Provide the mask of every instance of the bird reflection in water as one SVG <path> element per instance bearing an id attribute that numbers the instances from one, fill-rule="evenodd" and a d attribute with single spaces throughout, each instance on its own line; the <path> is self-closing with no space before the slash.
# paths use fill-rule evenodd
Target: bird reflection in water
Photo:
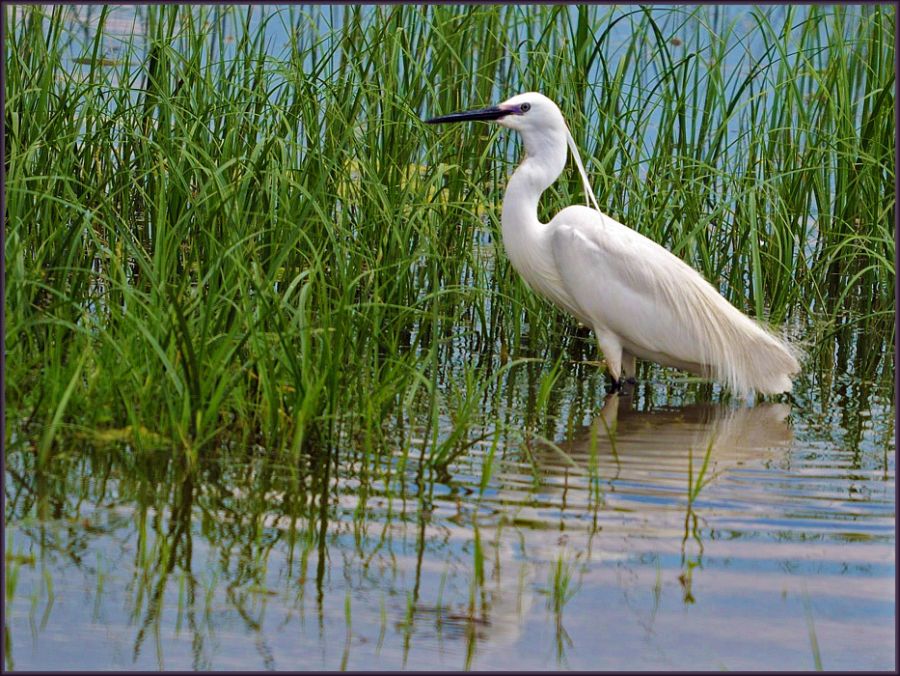
<path id="1" fill-rule="evenodd" d="M 738 502 L 746 504 L 746 497 L 734 492 L 755 490 L 750 481 L 715 487 L 715 506 L 704 500 L 704 491 L 726 473 L 776 461 L 788 450 L 794 438 L 787 421 L 791 406 L 781 403 L 763 403 L 753 407 L 735 407 L 724 404 L 703 403 L 636 411 L 632 394 L 610 393 L 596 419 L 566 440 L 556 445 L 541 444 L 532 450 L 542 470 L 544 487 L 563 491 L 561 519 L 584 502 L 578 500 L 577 487 L 584 487 L 584 476 L 588 476 L 589 507 L 594 506 L 594 525 L 597 530 L 619 520 L 613 528 L 628 535 L 675 535 L 676 528 L 680 531 L 683 601 L 693 604 L 692 575 L 702 565 L 704 528 L 697 510 L 733 510 Z"/>
<path id="2" fill-rule="evenodd" d="M 665 407 L 648 410 L 635 410 L 632 394 L 613 393 L 608 395 L 601 410 L 592 423 L 578 431 L 568 440 L 557 445 L 564 455 L 549 446 L 539 447 L 537 459 L 543 468 L 552 472 L 554 467 L 579 466 L 588 469 L 593 456 L 616 470 L 614 474 L 604 473 L 613 481 L 618 478 L 665 484 L 675 474 L 684 474 L 700 452 L 701 463 L 706 450 L 710 449 L 710 461 L 724 468 L 772 457 L 773 453 L 790 445 L 793 436 L 787 421 L 791 406 L 781 403 L 764 403 L 751 407 L 732 407 L 725 404 L 699 403 L 678 407 Z"/>

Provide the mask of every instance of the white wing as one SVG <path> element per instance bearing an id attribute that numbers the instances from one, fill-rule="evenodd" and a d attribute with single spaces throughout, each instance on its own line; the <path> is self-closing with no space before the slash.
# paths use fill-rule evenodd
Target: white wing
<path id="1" fill-rule="evenodd" d="M 699 273 L 656 243 L 596 210 L 574 205 L 562 211 L 549 223 L 554 260 L 563 285 L 582 316 L 590 319 L 594 329 L 610 331 L 618 336 L 624 348 L 636 356 L 710 375 L 742 393 L 754 390 L 766 393 L 789 391 L 791 386 L 790 375 L 800 368 L 789 346 L 728 303 Z"/>

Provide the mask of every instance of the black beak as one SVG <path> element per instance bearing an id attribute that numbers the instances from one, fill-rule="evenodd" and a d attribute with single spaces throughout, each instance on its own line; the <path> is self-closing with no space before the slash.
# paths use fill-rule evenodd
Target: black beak
<path id="1" fill-rule="evenodd" d="M 431 124 L 454 122 L 459 122 L 471 120 L 493 121 L 509 115 L 512 111 L 504 109 L 498 106 L 494 106 L 488 108 L 458 112 L 425 120 L 426 123 Z"/>

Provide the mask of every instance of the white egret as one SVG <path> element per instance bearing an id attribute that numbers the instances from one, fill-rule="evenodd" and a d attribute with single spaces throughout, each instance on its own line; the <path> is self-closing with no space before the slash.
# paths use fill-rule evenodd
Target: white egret
<path id="1" fill-rule="evenodd" d="M 509 180 L 502 206 L 502 241 L 513 266 L 530 287 L 593 329 L 613 380 L 613 390 L 619 390 L 623 381 L 634 382 L 635 358 L 649 360 L 718 380 L 739 394 L 790 392 L 792 375 L 799 370 L 796 349 L 735 308 L 694 269 L 656 243 L 601 212 L 592 191 L 575 144 L 557 104 L 539 93 L 531 92 L 515 96 L 496 106 L 446 115 L 427 120 L 431 124 L 475 120 L 492 121 L 521 133 L 526 155 Z M 568 144 L 595 209 L 579 205 L 564 208 L 547 225 L 538 221 L 537 208 L 540 195 L 561 175 L 567 159 Z"/>

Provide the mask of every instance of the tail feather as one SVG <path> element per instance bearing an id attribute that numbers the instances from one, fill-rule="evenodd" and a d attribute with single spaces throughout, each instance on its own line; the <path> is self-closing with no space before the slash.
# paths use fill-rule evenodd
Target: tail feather
<path id="1" fill-rule="evenodd" d="M 761 324 L 742 313 L 717 292 L 699 273 L 682 263 L 693 275 L 678 275 L 677 283 L 659 285 L 667 296 L 666 301 L 675 306 L 693 330 L 709 375 L 725 384 L 734 391 L 745 395 L 754 392 L 773 394 L 790 391 L 792 387 L 791 376 L 799 372 L 801 352 L 798 347 L 782 339 Z"/>

